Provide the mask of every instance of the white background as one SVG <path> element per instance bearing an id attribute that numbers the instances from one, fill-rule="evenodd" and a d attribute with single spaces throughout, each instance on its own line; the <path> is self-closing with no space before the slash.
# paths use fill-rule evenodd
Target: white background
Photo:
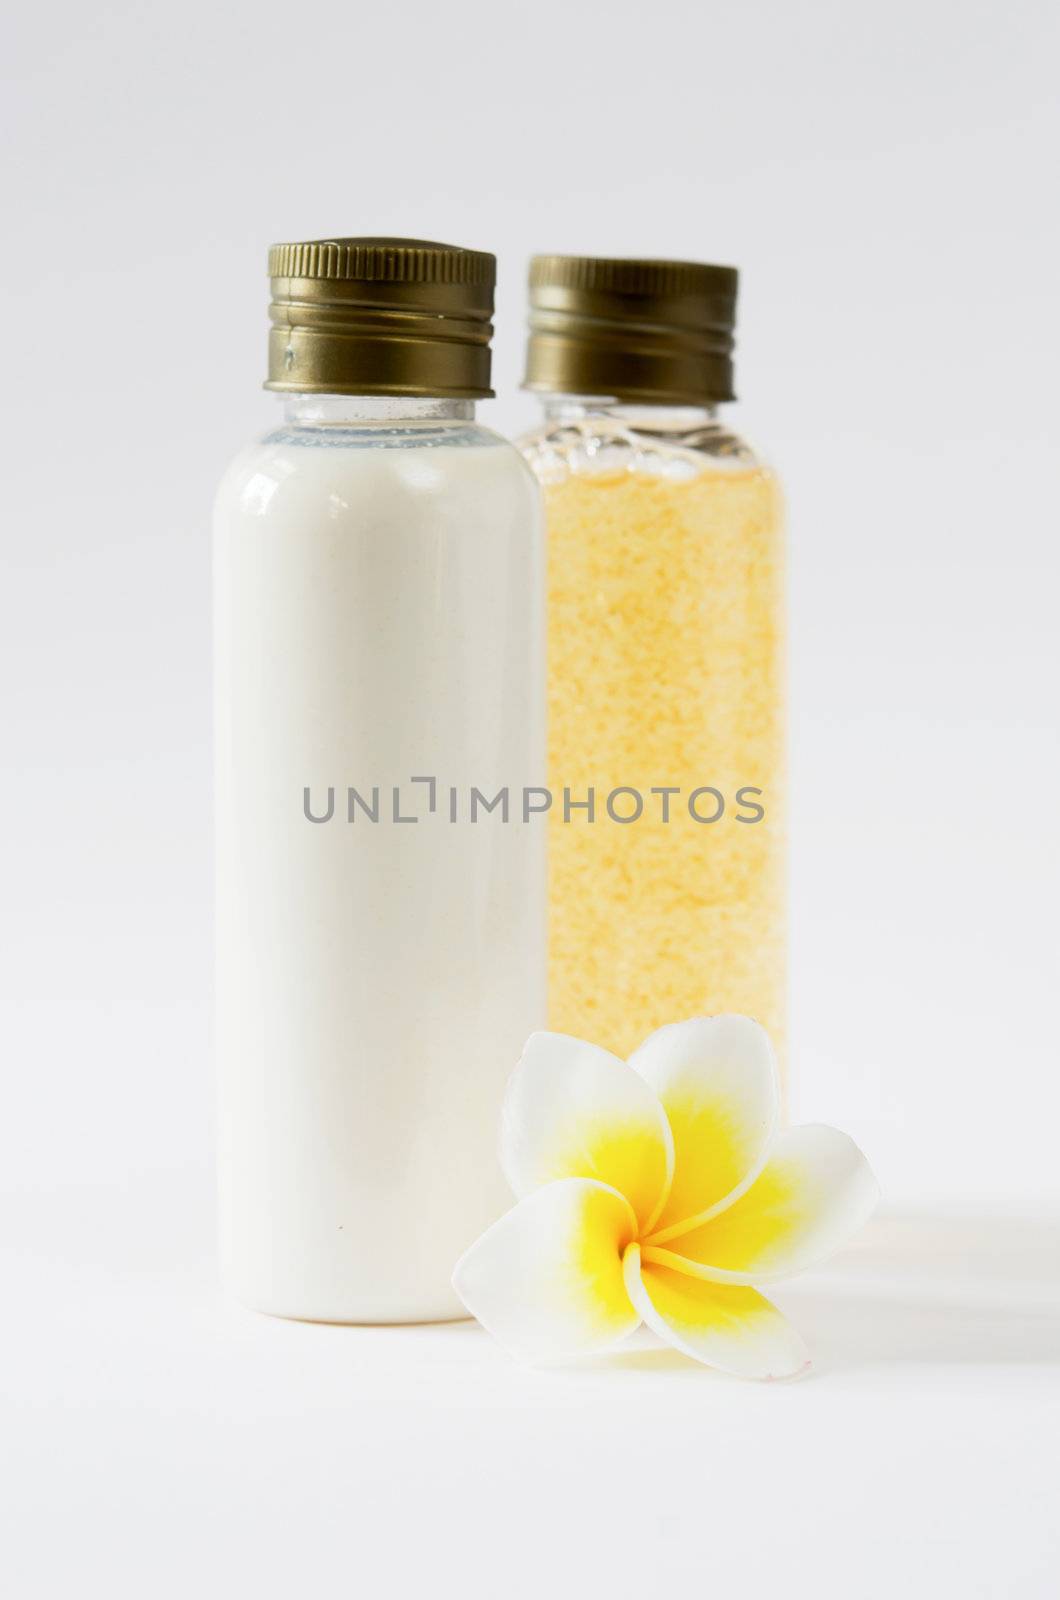
<path id="1" fill-rule="evenodd" d="M 676 1581 L 735 1594 L 1052 1596 L 1060 1328 L 1058 1322 L 1057 683 L 1058 11 L 1048 3 L 781 3 L 441 5 L 101 4 L 11 6 L 2 43 L 5 95 L 2 677 L 4 1093 L 0 1148 L 6 1312 L 3 1568 L 14 1596 L 322 1593 L 640 1594 Z M 590 1372 L 530 1375 L 512 1369 L 477 1329 L 336 1330 L 267 1323 L 220 1302 L 211 1259 L 209 506 L 225 460 L 275 412 L 263 393 L 267 243 L 339 233 L 413 234 L 495 250 L 500 262 L 492 426 L 515 432 L 535 416 L 519 392 L 525 265 L 532 250 L 689 256 L 740 265 L 739 423 L 783 473 L 791 519 L 795 1113 L 849 1128 L 877 1168 L 891 1209 L 848 1258 L 783 1298 L 815 1347 L 816 1378 L 766 1390 L 714 1378 L 648 1349 Z"/>

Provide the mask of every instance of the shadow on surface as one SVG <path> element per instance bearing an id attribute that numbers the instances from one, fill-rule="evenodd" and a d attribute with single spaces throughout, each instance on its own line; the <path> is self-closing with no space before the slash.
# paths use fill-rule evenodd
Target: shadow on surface
<path id="1" fill-rule="evenodd" d="M 847 1369 L 869 1364 L 1060 1364 L 1060 1221 L 1000 1218 L 947 1218 L 907 1215 L 877 1217 L 856 1244 L 821 1270 L 768 1291 L 797 1324 L 813 1350 L 817 1371 Z"/>

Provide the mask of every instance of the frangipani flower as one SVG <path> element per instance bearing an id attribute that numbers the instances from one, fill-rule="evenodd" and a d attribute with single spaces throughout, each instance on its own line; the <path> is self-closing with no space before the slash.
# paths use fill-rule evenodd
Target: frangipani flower
<path id="1" fill-rule="evenodd" d="M 842 1132 L 817 1124 L 778 1131 L 779 1099 L 776 1064 L 767 1033 L 747 1017 L 725 1015 L 670 1024 L 653 1033 L 627 1062 L 588 1042 L 546 1031 L 531 1036 L 510 1081 L 502 1115 L 500 1160 L 519 1202 L 467 1251 L 455 1268 L 453 1286 L 471 1313 L 517 1358 L 552 1362 L 606 1350 L 644 1322 L 666 1341 L 701 1362 L 747 1377 L 789 1377 L 809 1365 L 799 1333 L 756 1288 L 820 1262 L 865 1222 L 879 1197 L 875 1179 L 857 1146 Z"/>

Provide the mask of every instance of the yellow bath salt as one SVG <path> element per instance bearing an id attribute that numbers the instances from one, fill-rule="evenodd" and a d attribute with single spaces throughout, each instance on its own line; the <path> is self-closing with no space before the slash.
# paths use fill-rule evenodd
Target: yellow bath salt
<path id="1" fill-rule="evenodd" d="M 781 1052 L 785 1018 L 785 915 L 782 565 L 779 497 L 774 477 L 751 461 L 723 463 L 683 451 L 684 475 L 634 468 L 569 471 L 545 484 L 548 527 L 549 777 L 554 798 L 550 821 L 550 1027 L 598 1042 L 624 1057 L 657 1026 L 694 1015 L 736 1011 L 761 1020 Z M 584 805 L 593 790 L 593 821 Z"/>

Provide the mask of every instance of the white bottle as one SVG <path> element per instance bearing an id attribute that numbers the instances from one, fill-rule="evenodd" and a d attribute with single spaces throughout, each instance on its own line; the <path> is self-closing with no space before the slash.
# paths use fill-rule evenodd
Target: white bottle
<path id="1" fill-rule="evenodd" d="M 274 248 L 270 387 L 286 393 L 286 420 L 235 460 L 220 488 L 216 512 L 217 1006 L 221 1231 L 224 1277 L 241 1301 L 273 1314 L 332 1321 L 417 1321 L 463 1314 L 449 1283 L 457 1256 L 508 1204 L 495 1157 L 503 1086 L 528 1034 L 544 1020 L 544 828 L 524 815 L 523 790 L 544 783 L 542 541 L 537 488 L 516 449 L 473 422 L 474 397 L 488 395 L 494 257 L 416 241 L 341 240 Z"/>

